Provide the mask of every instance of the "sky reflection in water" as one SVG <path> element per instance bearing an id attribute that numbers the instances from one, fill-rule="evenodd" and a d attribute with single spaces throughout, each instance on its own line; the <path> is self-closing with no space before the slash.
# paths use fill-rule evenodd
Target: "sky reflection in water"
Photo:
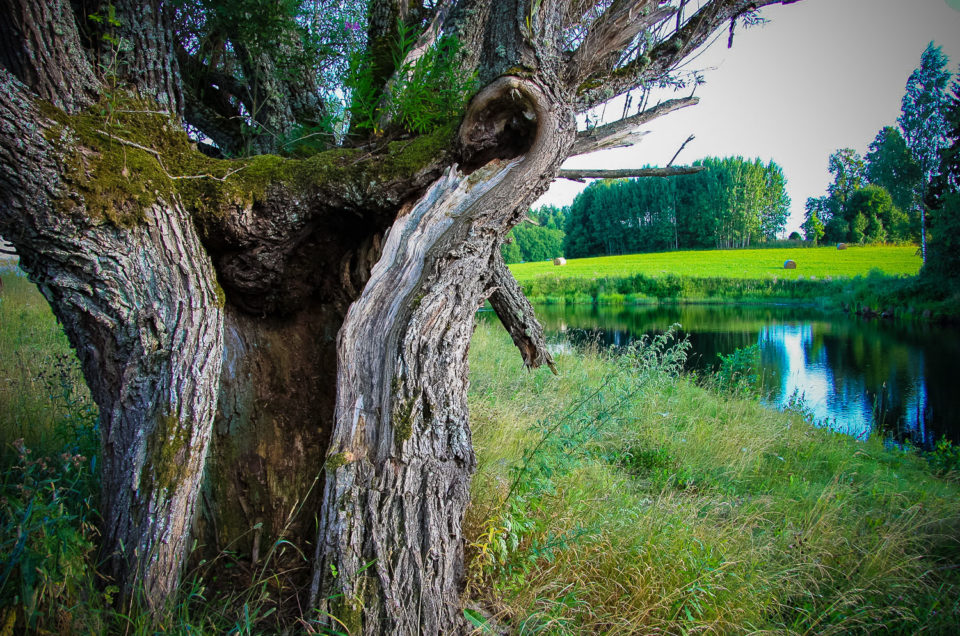
<path id="1" fill-rule="evenodd" d="M 661 333 L 678 322 L 693 346 L 687 367 L 697 370 L 716 369 L 719 356 L 753 344 L 759 344 L 764 391 L 770 403 L 781 408 L 799 397 L 818 423 L 862 438 L 878 427 L 898 439 L 929 447 L 941 434 L 960 442 L 960 384 L 954 374 L 955 361 L 960 360 L 960 331 L 925 325 L 907 325 L 865 320 L 803 307 L 759 305 L 681 305 L 628 307 L 560 306 L 537 307 L 537 312 L 551 338 L 575 345 L 624 346 L 639 335 Z M 491 312 L 482 312 L 481 319 L 496 319 Z"/>

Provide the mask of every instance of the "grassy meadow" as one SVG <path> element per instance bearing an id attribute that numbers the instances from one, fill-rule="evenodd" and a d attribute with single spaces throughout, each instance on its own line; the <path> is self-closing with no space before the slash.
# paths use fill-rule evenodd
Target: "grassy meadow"
<path id="1" fill-rule="evenodd" d="M 660 302 L 798 302 L 815 304 L 838 310 L 891 315 L 907 319 L 918 318 L 947 321 L 960 320 L 960 293 L 956 288 L 919 276 L 921 261 L 914 246 L 852 246 L 843 251 L 832 247 L 807 247 L 665 252 L 569 260 L 565 266 L 554 266 L 551 261 L 510 265 L 525 294 L 535 304 L 589 304 L 612 305 Z M 783 269 L 786 259 L 797 262 L 797 269 Z"/>
<path id="2" fill-rule="evenodd" d="M 515 634 L 874 634 L 956 634 L 960 628 L 960 487 L 956 477 L 957 449 L 944 448 L 933 457 L 886 447 L 879 438 L 862 442 L 812 426 L 803 411 L 780 413 L 760 406 L 747 381 L 728 372 L 701 378 L 681 374 L 685 347 L 664 338 L 615 357 L 603 351 L 558 352 L 559 377 L 544 370 L 526 373 L 509 338 L 497 325 L 479 325 L 471 349 L 470 407 L 478 462 L 467 519 L 467 615 L 482 635 L 492 623 Z M 95 584 L 97 483 L 95 414 L 68 346 L 45 302 L 27 280 L 5 269 L 0 308 L 0 633 L 251 634 L 276 632 L 255 588 L 239 598 L 219 599 L 192 573 L 159 626 L 130 608 L 113 608 Z"/>
<path id="3" fill-rule="evenodd" d="M 568 260 L 565 266 L 559 267 L 550 262 L 523 263 L 509 266 L 518 282 L 524 283 L 540 276 L 557 276 L 568 278 L 630 277 L 639 274 L 647 276 L 672 275 L 699 278 L 758 279 L 849 278 L 865 275 L 874 268 L 890 276 L 912 276 L 918 273 L 922 262 L 915 246 L 851 246 L 844 250 L 838 250 L 834 247 L 751 249 L 692 251 L 680 251 L 601 257 Z M 797 262 L 797 270 L 786 270 L 782 267 L 787 259 Z"/>

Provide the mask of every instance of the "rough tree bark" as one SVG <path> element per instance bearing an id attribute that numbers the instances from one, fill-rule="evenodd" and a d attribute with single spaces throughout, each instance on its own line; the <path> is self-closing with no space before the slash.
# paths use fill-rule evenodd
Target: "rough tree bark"
<path id="1" fill-rule="evenodd" d="M 0 123 L 4 139 L 0 177 L 0 230 L 15 243 L 23 267 L 50 302 L 80 358 L 91 392 L 99 407 L 102 444 L 102 554 L 106 560 L 106 571 L 129 593 L 133 581 L 140 581 L 146 601 L 162 600 L 175 588 L 188 542 L 217 401 L 217 388 L 221 365 L 222 312 L 212 265 L 200 244 L 189 215 L 177 201 L 156 200 L 135 228 L 126 229 L 89 216 L 80 204 L 68 209 L 69 185 L 62 180 L 63 164 L 75 152 L 68 132 L 44 117 L 20 82 L 0 68 Z"/>
<path id="2" fill-rule="evenodd" d="M 440 32 L 456 34 L 465 46 L 462 63 L 483 83 L 458 126 L 416 138 L 394 132 L 300 161 L 268 157 L 219 162 L 199 154 L 178 130 L 181 114 L 228 152 L 243 146 L 238 115 L 280 134 L 317 116 L 323 106 L 314 94 L 279 84 L 258 99 L 228 65 L 217 65 L 174 37 L 168 5 L 158 0 L 113 0 L 122 23 L 109 36 L 133 44 L 111 48 L 86 18 L 84 2 L 0 0 L 0 232 L 15 245 L 24 268 L 49 300 L 79 356 L 101 415 L 105 575 L 158 610 L 174 592 L 191 536 L 254 565 L 284 572 L 291 588 L 309 588 L 309 604 L 345 624 L 353 634 L 462 632 L 463 517 L 474 460 L 466 401 L 468 348 L 475 310 L 488 297 L 530 367 L 552 363 L 535 316 L 499 256 L 499 244 L 571 155 L 633 143 L 643 122 L 695 101 L 678 100 L 578 135 L 574 116 L 595 105 L 665 74 L 718 27 L 761 5 L 792 0 L 711 0 L 672 27 L 674 10 L 655 0 L 597 3 L 556 0 L 466 0 L 423 6 L 389 0 L 370 3 L 371 48 L 388 47 L 398 19 L 429 28 L 418 51 Z M 269 74 L 273 61 L 259 51 L 246 55 L 247 74 Z M 374 70 L 378 81 L 389 82 L 395 69 L 383 64 Z M 283 558 L 273 552 L 281 537 L 295 548 Z M 111 73 L 99 75 L 92 59 L 106 60 Z M 269 104 L 255 112 L 243 100 Z"/>

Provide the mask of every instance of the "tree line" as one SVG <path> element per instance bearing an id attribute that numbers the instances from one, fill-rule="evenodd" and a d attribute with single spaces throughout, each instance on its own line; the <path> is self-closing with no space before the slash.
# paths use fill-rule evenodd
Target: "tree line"
<path id="1" fill-rule="evenodd" d="M 880 130 L 863 157 L 851 148 L 839 149 L 829 156 L 828 165 L 833 179 L 824 196 L 808 198 L 805 205 L 805 219 L 802 227 L 806 239 L 813 242 L 846 242 L 861 243 L 895 241 L 918 241 L 925 259 L 931 187 L 940 172 L 941 152 L 950 145 L 950 128 L 947 121 L 952 99 L 948 92 L 951 77 L 946 56 L 931 42 L 922 55 L 920 65 L 909 77 L 896 126 L 886 126 Z"/>
<path id="2" fill-rule="evenodd" d="M 785 189 L 786 181 L 781 167 L 773 161 L 765 163 L 758 159 L 747 160 L 742 157 L 706 158 L 692 164 L 703 168 L 700 172 L 668 178 L 646 177 L 636 179 L 595 181 L 574 200 L 567 218 L 563 250 L 566 257 L 582 257 L 691 248 L 734 248 L 774 239 L 784 228 L 789 212 L 790 200 Z"/>
<path id="3" fill-rule="evenodd" d="M 506 264 L 549 260 L 563 255 L 563 245 L 566 234 L 564 230 L 571 206 L 560 207 L 547 205 L 529 211 L 526 219 L 511 230 L 500 250 Z"/>

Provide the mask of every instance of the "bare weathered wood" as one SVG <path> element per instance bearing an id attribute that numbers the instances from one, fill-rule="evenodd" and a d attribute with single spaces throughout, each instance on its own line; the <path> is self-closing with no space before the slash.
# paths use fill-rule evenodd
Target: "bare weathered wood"
<path id="1" fill-rule="evenodd" d="M 637 143 L 647 132 L 640 131 L 639 127 L 659 117 L 664 116 L 682 108 L 699 104 L 699 97 L 689 97 L 680 99 L 672 99 L 661 103 L 654 107 L 614 122 L 582 131 L 578 133 L 576 141 L 571 151 L 571 156 L 586 154 L 604 149 L 631 146 Z"/>
<path id="2" fill-rule="evenodd" d="M 556 177 L 579 181 L 590 178 L 603 179 L 609 179 L 643 177 L 668 177 L 696 173 L 703 170 L 703 166 L 675 166 L 677 167 L 661 168 L 615 169 L 604 170 L 596 169 L 560 169 Z"/>
<path id="3" fill-rule="evenodd" d="M 610 7 L 594 22 L 590 25 L 587 35 L 574 53 L 568 65 L 568 82 L 574 87 L 598 71 L 608 71 L 617 63 L 622 52 L 634 39 L 637 35 L 654 25 L 671 18 L 677 10 L 671 6 L 662 7 L 660 0 L 624 0 L 611 3 Z"/>
<path id="4" fill-rule="evenodd" d="M 546 364 L 555 375 L 557 371 L 551 355 L 547 348 L 542 326 L 536 318 L 534 309 L 524 294 L 522 289 L 505 264 L 501 252 L 496 250 L 491 264 L 492 282 L 496 287 L 489 297 L 489 302 L 520 352 L 525 366 L 534 369 Z"/>
<path id="5" fill-rule="evenodd" d="M 578 94 L 576 99 L 578 112 L 584 112 L 595 106 L 641 86 L 645 82 L 660 78 L 666 75 L 700 46 L 719 28 L 748 12 L 771 4 L 790 4 L 801 0 L 712 0 L 701 4 L 698 10 L 668 36 L 658 42 L 645 54 L 622 66 L 608 66 L 605 70 L 596 72 L 592 81 L 573 86 Z M 574 72 L 570 72 L 571 78 L 578 75 Z"/>
<path id="6" fill-rule="evenodd" d="M 474 463 L 466 406 L 467 354 L 475 309 L 490 290 L 490 261 L 507 228 L 518 220 L 528 204 L 545 189 L 559 159 L 573 141 L 574 119 L 554 108 L 555 94 L 533 83 L 512 78 L 499 82 L 473 101 L 472 111 L 509 107 L 532 112 L 537 123 L 529 151 L 517 158 L 494 159 L 467 175 L 453 168 L 412 206 L 402 212 L 388 234 L 381 257 L 359 299 L 350 308 L 338 338 L 339 366 L 335 424 L 328 456 L 312 600 L 347 625 L 353 634 L 460 633 L 464 619 L 457 600 L 463 579 L 462 518 Z M 488 132 L 470 129 L 477 118 L 467 114 L 461 136 L 465 144 L 489 139 Z"/>
<path id="7" fill-rule="evenodd" d="M 314 302 L 291 316 L 254 316 L 230 304 L 224 314 L 224 356 L 217 413 L 204 488 L 204 512 L 198 539 L 207 546 L 202 555 L 212 559 L 228 548 L 240 561 L 282 573 L 282 587 L 295 589 L 309 579 L 309 566 L 296 551 L 309 551 L 316 534 L 315 515 L 322 489 L 318 481 L 332 423 L 336 372 L 336 333 L 343 315 L 328 304 Z M 291 549 L 270 550 L 282 538 Z"/>

